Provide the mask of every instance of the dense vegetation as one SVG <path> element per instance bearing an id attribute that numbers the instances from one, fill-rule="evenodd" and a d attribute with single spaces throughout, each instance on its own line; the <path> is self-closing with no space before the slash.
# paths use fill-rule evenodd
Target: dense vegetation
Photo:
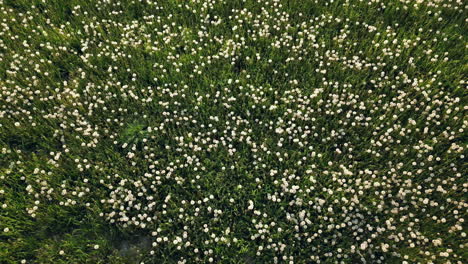
<path id="1" fill-rule="evenodd" d="M 466 230 L 467 204 L 466 152 L 467 142 L 466 50 L 466 5 L 461 0 L 345 0 L 191 0 L 132 0 L 0 0 L 0 263 L 416 263 L 468 263 Z"/>

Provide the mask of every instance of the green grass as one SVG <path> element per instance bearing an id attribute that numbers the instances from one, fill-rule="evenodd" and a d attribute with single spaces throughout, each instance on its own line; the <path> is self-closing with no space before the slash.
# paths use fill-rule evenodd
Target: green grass
<path id="1" fill-rule="evenodd" d="M 179 263 L 366 263 L 466 263 L 466 227 L 466 107 L 466 9 L 462 2 L 446 1 L 423 2 L 413 1 L 264 1 L 242 0 L 210 1 L 156 1 L 0 0 L 0 205 L 0 263 Z"/>

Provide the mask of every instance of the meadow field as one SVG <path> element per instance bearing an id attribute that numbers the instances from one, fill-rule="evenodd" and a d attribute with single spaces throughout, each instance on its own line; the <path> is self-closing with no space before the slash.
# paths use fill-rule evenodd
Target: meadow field
<path id="1" fill-rule="evenodd" d="M 345 263 L 433 263 L 468 264 L 467 202 L 467 75 L 468 3 L 458 0 L 0 0 L 0 263 L 104 264 L 217 263 Z"/>

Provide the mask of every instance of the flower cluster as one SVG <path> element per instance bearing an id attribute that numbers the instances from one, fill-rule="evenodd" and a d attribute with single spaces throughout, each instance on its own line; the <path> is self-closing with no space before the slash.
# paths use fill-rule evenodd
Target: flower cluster
<path id="1" fill-rule="evenodd" d="M 151 237 L 151 247 L 143 253 L 142 261 L 150 263 L 160 260 L 182 263 L 237 262 L 270 263 L 464 263 L 466 240 L 467 190 L 465 156 L 467 120 L 463 54 L 465 48 L 463 28 L 466 5 L 461 1 L 444 0 L 356 1 L 205 0 L 183 1 L 97 1 L 91 4 L 76 5 L 77 1 L 35 1 L 15 4 L 6 0 L 0 0 L 0 177 L 0 215 L 7 219 L 22 209 L 28 219 L 40 222 L 50 216 L 52 208 L 61 208 L 73 218 L 76 211 L 100 219 L 124 232 L 134 232 Z M 3 235 L 14 240 L 21 232 L 13 220 L 0 223 Z M 105 250 L 104 246 L 95 243 L 88 246 L 90 251 Z M 57 249 L 59 258 L 67 257 L 67 250 Z M 20 195 L 23 207 L 13 205 Z"/>

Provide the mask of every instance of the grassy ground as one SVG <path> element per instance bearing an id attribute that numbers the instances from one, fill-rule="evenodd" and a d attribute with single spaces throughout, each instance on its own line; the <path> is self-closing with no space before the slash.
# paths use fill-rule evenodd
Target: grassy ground
<path id="1" fill-rule="evenodd" d="M 467 263 L 466 219 L 467 215 L 465 149 L 467 145 L 466 90 L 466 7 L 463 1 L 396 1 L 226 0 L 162 1 L 0 0 L 0 263 Z"/>

